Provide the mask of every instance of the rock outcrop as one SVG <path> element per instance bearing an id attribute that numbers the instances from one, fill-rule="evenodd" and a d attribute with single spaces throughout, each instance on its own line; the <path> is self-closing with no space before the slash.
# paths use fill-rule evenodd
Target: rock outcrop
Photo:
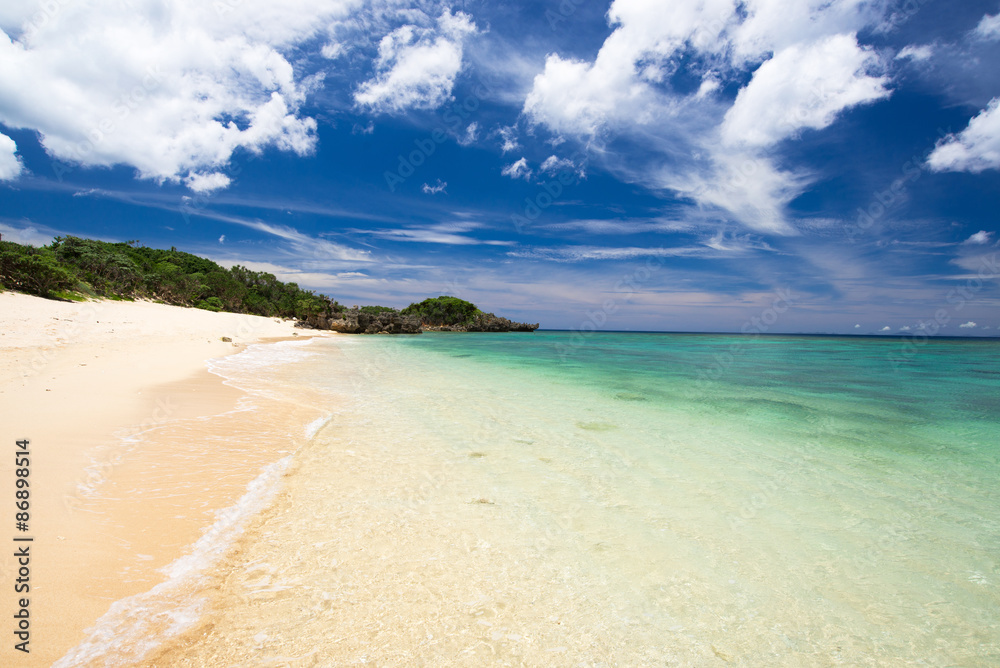
<path id="1" fill-rule="evenodd" d="M 472 322 L 465 325 L 441 326 L 423 325 L 419 316 L 406 316 L 398 313 L 386 312 L 374 314 L 361 311 L 357 309 L 350 309 L 330 317 L 314 315 L 299 323 L 301 327 L 356 334 L 417 334 L 426 331 L 481 332 L 532 332 L 538 328 L 539 324 L 518 323 L 491 313 L 477 315 Z"/>
<path id="2" fill-rule="evenodd" d="M 538 328 L 539 324 L 518 323 L 491 313 L 476 315 L 472 322 L 464 325 L 440 326 L 423 325 L 423 329 L 427 331 L 481 332 L 533 332 Z"/>
<path id="3" fill-rule="evenodd" d="M 336 315 L 340 317 L 329 318 L 322 316 L 310 316 L 305 322 L 304 326 L 316 329 L 323 329 L 346 333 L 381 334 L 421 334 L 421 323 L 419 317 L 405 316 L 395 313 L 386 312 L 375 314 L 363 312 L 358 309 L 350 309 Z"/>

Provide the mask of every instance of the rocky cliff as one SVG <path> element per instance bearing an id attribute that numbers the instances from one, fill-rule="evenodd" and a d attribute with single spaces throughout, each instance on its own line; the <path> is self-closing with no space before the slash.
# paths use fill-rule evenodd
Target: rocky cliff
<path id="1" fill-rule="evenodd" d="M 532 332 L 538 328 L 539 324 L 518 323 L 491 313 L 478 314 L 471 323 L 464 325 L 442 326 L 432 326 L 424 325 L 423 330 L 428 331 L 484 332 Z"/>
<path id="2" fill-rule="evenodd" d="M 325 329 L 345 333 L 382 334 L 421 334 L 421 323 L 419 317 L 405 316 L 395 313 L 386 312 L 375 314 L 363 312 L 358 309 L 350 309 L 339 314 L 340 317 L 330 318 L 322 316 L 311 316 L 305 321 L 304 326 L 316 329 Z"/>
<path id="3" fill-rule="evenodd" d="M 300 321 L 301 326 L 310 328 L 330 330 L 345 333 L 380 334 L 418 334 L 422 331 L 487 332 L 532 332 L 538 328 L 539 324 L 518 323 L 492 314 L 479 314 L 467 325 L 441 326 L 423 325 L 419 316 L 407 316 L 396 313 L 386 312 L 375 314 L 363 312 L 358 309 L 350 309 L 333 318 L 321 316 L 311 316 L 304 321 Z"/>

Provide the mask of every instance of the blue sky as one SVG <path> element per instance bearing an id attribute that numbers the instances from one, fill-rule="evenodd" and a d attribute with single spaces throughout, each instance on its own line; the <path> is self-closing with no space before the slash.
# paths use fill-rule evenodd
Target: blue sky
<path id="1" fill-rule="evenodd" d="M 0 230 L 5 239 L 41 244 L 60 234 L 142 242 L 265 270 L 346 303 L 400 306 L 437 294 L 457 295 L 503 315 L 563 329 L 994 335 L 1000 326 L 997 283 L 1000 234 L 1000 2 L 921 0 L 639 0 L 496 3 L 333 0 L 218 0 L 141 0 L 80 2 L 5 2 L 0 14 Z"/>

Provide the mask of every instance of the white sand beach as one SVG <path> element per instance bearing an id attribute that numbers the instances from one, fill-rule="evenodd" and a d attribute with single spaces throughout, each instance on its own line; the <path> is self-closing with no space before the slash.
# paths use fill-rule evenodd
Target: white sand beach
<path id="1" fill-rule="evenodd" d="M 48 666 L 81 640 L 84 632 L 116 600 L 145 590 L 164 576 L 156 569 L 177 558 L 205 527 L 204 514 L 167 523 L 157 513 L 167 513 L 171 506 L 140 500 L 119 505 L 133 510 L 113 519 L 86 492 L 112 478 L 118 484 L 149 472 L 140 455 L 125 463 L 116 451 L 125 438 L 169 421 L 217 414 L 234 408 L 243 394 L 206 370 L 206 361 L 239 352 L 250 343 L 329 333 L 296 330 L 292 320 L 207 311 L 145 302 L 98 301 L 69 303 L 7 292 L 0 294 L 0 431 L 9 456 L 3 457 L 0 493 L 8 502 L 6 537 L 9 545 L 13 534 L 32 537 L 30 570 L 31 654 L 21 655 L 6 641 L 0 649 L 0 665 Z M 14 528 L 14 456 L 17 439 L 30 439 L 30 531 L 21 534 Z M 215 486 L 207 506 L 226 507 L 242 493 L 254 468 L 224 486 Z M 4 549 L 0 565 L 7 583 L 18 570 L 11 549 Z M 123 554 L 141 554 L 146 570 L 133 563 L 123 568 Z M 6 619 L 13 602 L 11 592 L 2 602 Z"/>

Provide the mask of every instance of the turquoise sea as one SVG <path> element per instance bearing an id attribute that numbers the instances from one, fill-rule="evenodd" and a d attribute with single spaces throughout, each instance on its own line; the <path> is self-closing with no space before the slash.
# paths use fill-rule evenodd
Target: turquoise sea
<path id="1" fill-rule="evenodd" d="M 142 654 L 157 665 L 896 666 L 1000 666 L 1000 341 L 672 334 L 538 332 L 531 334 L 426 334 L 408 337 L 349 337 L 258 346 L 220 362 L 214 371 L 269 402 L 301 403 L 308 393 L 312 424 L 289 427 L 291 449 L 269 510 L 248 512 L 240 535 L 201 563 L 199 585 L 178 582 L 177 593 L 154 604 L 168 607 L 210 590 L 197 614 L 162 629 L 159 646 Z M 78 660 L 127 652 L 98 639 L 127 636 L 122 615 L 103 624 Z M 153 606 L 138 598 L 121 606 Z"/>

